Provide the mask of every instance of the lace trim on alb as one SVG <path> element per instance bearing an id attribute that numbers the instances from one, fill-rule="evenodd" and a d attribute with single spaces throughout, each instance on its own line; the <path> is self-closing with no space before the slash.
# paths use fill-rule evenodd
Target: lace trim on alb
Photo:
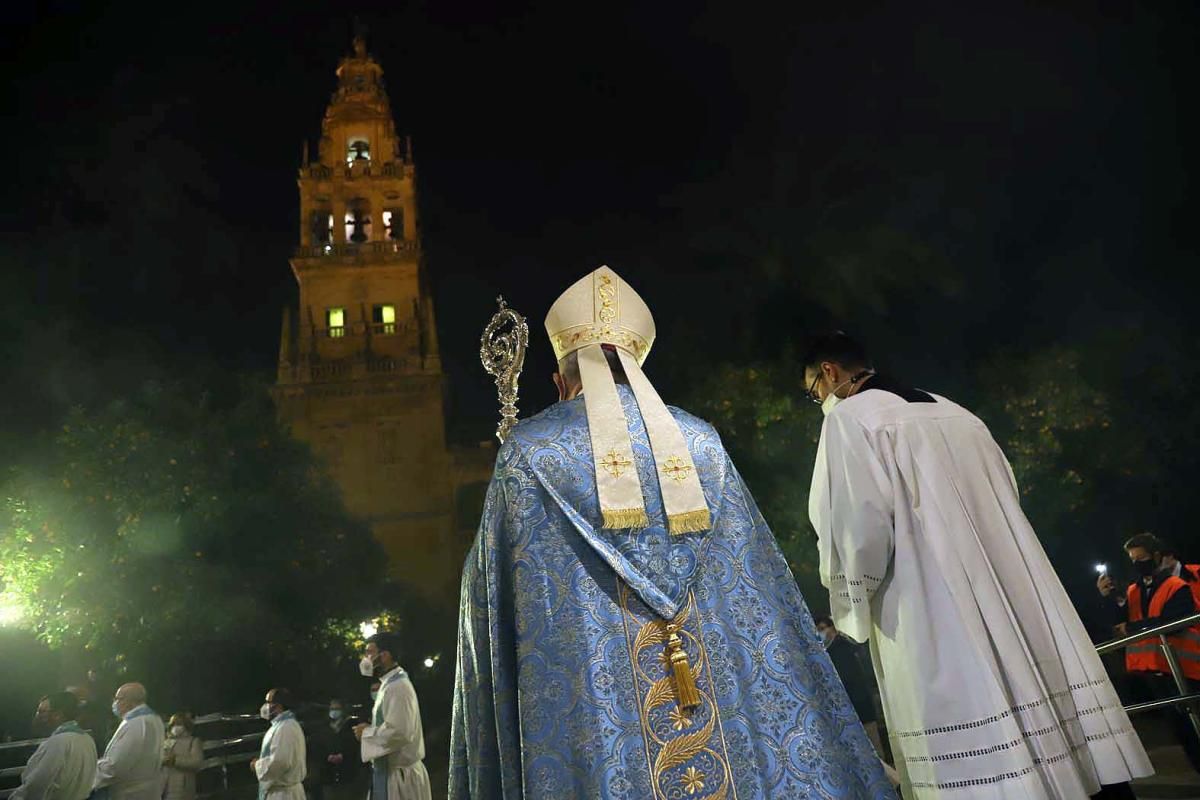
<path id="1" fill-rule="evenodd" d="M 1034 701 L 1010 708 L 1004 711 L 986 718 L 919 730 L 898 731 L 892 732 L 891 736 L 898 738 L 922 737 L 968 730 L 999 722 L 1019 713 L 1023 713 L 1046 704 L 1053 700 L 1073 692 L 1101 685 L 1108 681 L 1105 677 L 1088 682 L 1069 685 L 1067 689 Z M 1102 709 L 1098 708 L 1093 711 Z"/>

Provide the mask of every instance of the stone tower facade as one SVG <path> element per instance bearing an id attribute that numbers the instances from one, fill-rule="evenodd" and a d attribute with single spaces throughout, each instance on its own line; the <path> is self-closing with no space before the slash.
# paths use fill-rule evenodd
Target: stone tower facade
<path id="1" fill-rule="evenodd" d="M 379 64 L 367 53 L 363 39 L 355 38 L 354 51 L 337 66 L 338 85 L 324 116 L 317 160 L 310 160 L 307 147 L 299 173 L 300 213 L 299 245 L 289 263 L 299 286 L 299 309 L 284 311 L 275 399 L 280 414 L 295 436 L 311 444 L 338 483 L 349 511 L 367 520 L 387 552 L 396 578 L 430 596 L 454 591 L 469 530 L 478 520 L 474 501 L 495 453 L 490 447 L 456 450 L 447 446 L 444 420 L 445 390 L 432 300 L 420 241 L 415 167 L 409 141 L 398 136 Z"/>

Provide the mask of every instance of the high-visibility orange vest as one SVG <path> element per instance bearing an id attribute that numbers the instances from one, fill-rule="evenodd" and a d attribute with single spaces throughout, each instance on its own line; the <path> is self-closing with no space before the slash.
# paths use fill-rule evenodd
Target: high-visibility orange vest
<path id="1" fill-rule="evenodd" d="M 1170 669 L 1160 647 L 1160 639 L 1156 636 L 1134 642 L 1126 647 L 1126 669 L 1130 672 L 1156 672 L 1169 674 Z M 1200 680 L 1200 625 L 1178 631 L 1168 639 L 1183 672 L 1188 678 Z M 1178 591 L 1192 591 L 1187 581 L 1171 576 L 1161 583 L 1150 599 L 1148 618 L 1153 619 L 1160 616 L 1167 601 Z M 1143 619 L 1141 584 L 1136 582 L 1128 586 L 1127 595 L 1129 621 L 1136 622 Z M 1195 596 L 1193 592 L 1193 601 L 1195 606 Z"/>

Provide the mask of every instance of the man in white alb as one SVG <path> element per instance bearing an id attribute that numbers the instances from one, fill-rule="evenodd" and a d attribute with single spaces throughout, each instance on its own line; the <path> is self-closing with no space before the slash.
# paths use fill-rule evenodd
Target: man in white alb
<path id="1" fill-rule="evenodd" d="M 113 714 L 121 720 L 97 765 L 95 784 L 99 796 L 106 796 L 111 800 L 160 800 L 162 788 L 162 749 L 164 738 L 164 722 L 146 703 L 148 694 L 141 683 L 126 683 L 116 691 L 112 707 Z"/>
<path id="2" fill-rule="evenodd" d="M 865 349 L 842 332 L 816 340 L 802 362 L 808 394 L 825 412 L 810 496 L 810 517 L 819 537 L 821 579 L 829 591 L 836 628 L 859 641 L 870 641 L 895 760 L 906 798 L 1062 800 L 1134 797 L 1126 782 L 1153 771 L 1078 616 L 1022 510 L 1013 472 L 983 422 L 959 405 L 875 373 Z"/>
<path id="3" fill-rule="evenodd" d="M 250 765 L 259 782 L 258 800 L 305 800 L 305 791 L 303 785 L 307 770 L 306 741 L 301 725 L 295 717 L 291 692 L 285 688 L 275 688 L 268 692 L 260 709 L 260 716 L 271 723 L 263 738 L 259 756 L 251 761 Z"/>
<path id="4" fill-rule="evenodd" d="M 91 793 L 97 765 L 97 753 L 92 737 L 77 724 L 78 704 L 77 698 L 69 692 L 56 692 L 42 698 L 35 714 L 35 731 L 49 734 L 29 759 L 21 776 L 21 785 L 11 794 L 11 800 L 83 800 Z"/>
<path id="5" fill-rule="evenodd" d="M 370 723 L 357 724 L 353 730 L 361 745 L 361 761 L 371 765 L 371 781 L 370 800 L 431 800 L 431 786 L 423 760 L 425 753 L 422 724 L 417 696 L 408 675 L 398 663 L 400 637 L 388 632 L 379 632 L 368 639 L 359 670 L 366 677 L 377 676 L 380 680 L 380 688 L 373 705 Z"/>

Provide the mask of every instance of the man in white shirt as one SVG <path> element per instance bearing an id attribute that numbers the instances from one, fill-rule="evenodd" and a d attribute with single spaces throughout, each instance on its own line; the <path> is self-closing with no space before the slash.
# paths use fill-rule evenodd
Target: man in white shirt
<path id="1" fill-rule="evenodd" d="M 361 743 L 361 759 L 372 766 L 372 785 L 370 800 L 431 800 L 431 788 L 423 760 L 425 753 L 419 707 L 415 691 L 408 676 L 395 660 L 400 652 L 399 636 L 381 631 L 368 639 L 365 654 L 360 664 L 360 672 L 366 677 L 379 676 L 381 685 L 373 706 L 371 723 L 363 723 L 355 726 L 354 730 Z"/>
<path id="2" fill-rule="evenodd" d="M 863 347 L 840 332 L 817 341 L 803 360 L 808 394 L 825 412 L 810 496 L 810 517 L 819 537 L 820 576 L 829 591 L 835 627 L 858 641 L 870 641 L 890 738 L 906 798 L 968 797 L 979 800 L 1133 797 L 1127 782 L 1153 770 L 1077 614 L 1023 512 L 1013 472 L 981 420 L 953 402 L 876 373 Z"/>
<path id="3" fill-rule="evenodd" d="M 162 749 L 164 738 L 164 722 L 146 703 L 147 694 L 144 686 L 139 683 L 126 683 L 115 692 L 112 711 L 121 721 L 98 762 L 94 789 L 107 789 L 108 800 L 159 800 L 162 788 Z"/>
<path id="4" fill-rule="evenodd" d="M 92 738 L 77 724 L 78 705 L 76 697 L 68 692 L 57 692 L 41 698 L 35 717 L 35 729 L 50 732 L 49 737 L 42 742 L 27 763 L 21 778 L 21 784 L 11 796 L 11 800 L 83 800 L 91 793 L 96 771 L 97 752 Z"/>

